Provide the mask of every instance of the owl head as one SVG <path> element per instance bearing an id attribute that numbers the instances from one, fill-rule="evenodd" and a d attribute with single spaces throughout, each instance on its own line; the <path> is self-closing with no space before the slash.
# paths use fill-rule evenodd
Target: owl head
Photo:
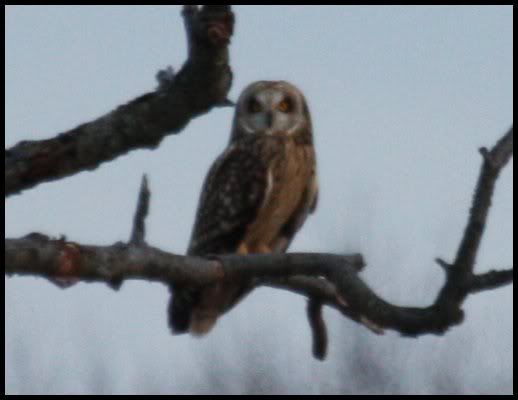
<path id="1" fill-rule="evenodd" d="M 293 85 L 285 81 L 256 81 L 245 88 L 237 101 L 231 138 L 230 142 L 252 135 L 291 137 L 301 143 L 312 143 L 311 121 L 306 101 L 301 91 Z"/>

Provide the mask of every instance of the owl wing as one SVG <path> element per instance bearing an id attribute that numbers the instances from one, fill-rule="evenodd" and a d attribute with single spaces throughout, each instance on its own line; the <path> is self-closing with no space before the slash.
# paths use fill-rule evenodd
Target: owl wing
<path id="1" fill-rule="evenodd" d="M 245 235 L 247 226 L 254 221 L 266 195 L 267 185 L 267 167 L 257 154 L 251 149 L 234 145 L 227 149 L 215 162 L 211 168 L 205 180 L 188 251 L 188 254 L 195 255 L 230 253 L 235 253 Z"/>

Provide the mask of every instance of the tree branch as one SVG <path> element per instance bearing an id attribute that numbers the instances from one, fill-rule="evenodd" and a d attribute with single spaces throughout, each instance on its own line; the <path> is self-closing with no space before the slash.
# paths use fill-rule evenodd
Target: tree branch
<path id="1" fill-rule="evenodd" d="M 496 288 L 512 283 L 513 281 L 514 272 L 513 269 L 508 269 L 506 270 L 492 270 L 486 273 L 475 275 L 473 275 L 468 283 L 470 293 L 474 293 L 478 291 L 490 290 Z"/>
<path id="2" fill-rule="evenodd" d="M 473 273 L 476 257 L 485 226 L 490 207 L 495 185 L 501 170 L 507 164 L 513 153 L 513 125 L 489 152 L 486 148 L 479 149 L 484 158 L 473 198 L 468 221 L 454 262 L 449 268 L 443 260 L 441 266 L 445 269 L 448 280 L 435 301 L 436 305 L 449 305 L 459 307 L 470 291 L 469 283 L 478 281 Z M 512 275 L 510 279 L 502 284 L 512 281 Z M 480 290 L 485 289 L 480 286 Z"/>
<path id="3" fill-rule="evenodd" d="M 257 281 L 258 286 L 264 285 L 270 287 L 277 288 L 300 294 L 309 298 L 315 298 L 324 304 L 335 309 L 350 319 L 358 323 L 363 324 L 374 333 L 379 334 L 384 334 L 383 330 L 379 327 L 374 325 L 350 308 L 345 301 L 339 294 L 333 284 L 322 278 L 315 278 L 304 276 L 295 276 L 291 277 L 263 277 Z M 319 340 L 320 334 L 314 333 L 315 338 L 314 342 Z M 351 266 L 360 271 L 358 267 L 359 263 L 356 263 Z M 358 255 L 352 255 L 355 257 L 361 257 Z"/>
<path id="4" fill-rule="evenodd" d="M 320 360 L 324 360 L 327 354 L 328 340 L 327 330 L 325 322 L 323 318 L 323 302 L 310 298 L 307 304 L 307 313 L 310 326 L 312 331 L 313 341 L 312 352 L 314 357 Z"/>
<path id="5" fill-rule="evenodd" d="M 203 285 L 214 282 L 223 277 L 223 270 L 217 261 L 194 257 L 187 257 L 171 254 L 149 246 L 140 246 L 131 244 L 117 243 L 111 246 L 92 246 L 84 245 L 59 239 L 53 239 L 38 233 L 33 233 L 19 239 L 5 239 L 5 269 L 7 274 L 34 275 L 50 279 L 57 278 L 71 278 L 76 277 L 86 282 L 103 282 L 108 283 L 130 279 L 140 279 L 165 283 L 174 282 L 185 285 Z"/>
<path id="6" fill-rule="evenodd" d="M 196 6 L 184 6 L 183 13 L 189 49 L 187 60 L 178 74 L 174 75 L 171 68 L 158 73 L 159 86 L 156 91 L 146 94 L 118 107 L 106 115 L 49 139 L 37 141 L 23 141 L 5 151 L 5 195 L 9 196 L 42 183 L 62 178 L 82 171 L 96 169 L 101 163 L 112 160 L 134 149 L 157 147 L 165 136 L 181 131 L 191 119 L 207 112 L 213 107 L 228 105 L 227 95 L 231 85 L 232 73 L 229 64 L 228 45 L 233 32 L 234 18 L 230 6 L 204 6 L 200 9 Z"/>

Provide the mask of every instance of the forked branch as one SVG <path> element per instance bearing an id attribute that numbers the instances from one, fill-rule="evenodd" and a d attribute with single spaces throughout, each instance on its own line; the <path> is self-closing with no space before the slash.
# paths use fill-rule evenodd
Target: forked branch
<path id="1" fill-rule="evenodd" d="M 481 237 L 483 233 L 494 187 L 500 171 L 512 156 L 513 132 L 512 127 L 492 150 L 485 154 L 468 222 L 455 262 L 450 265 L 444 261 L 437 261 L 446 270 L 446 281 L 435 302 L 430 306 L 421 308 L 396 306 L 382 299 L 360 278 L 359 271 L 364 263 L 361 255 L 345 255 L 304 253 L 241 255 L 230 254 L 202 258 L 169 254 L 153 247 L 121 243 L 106 247 L 81 245 L 61 239 L 52 239 L 40 234 L 32 234 L 20 239 L 6 239 L 5 266 L 7 274 L 26 274 L 42 276 L 51 279 L 68 277 L 85 281 L 120 282 L 126 279 L 142 279 L 162 282 L 166 284 L 173 282 L 183 285 L 200 286 L 225 280 L 251 280 L 258 286 L 276 286 L 317 299 L 340 310 L 344 315 L 380 333 L 384 329 L 393 329 L 404 335 L 414 336 L 429 333 L 442 334 L 451 326 L 461 323 L 463 319 L 462 303 L 469 294 L 490 290 L 513 282 L 513 269 L 474 274 L 473 269 Z"/>

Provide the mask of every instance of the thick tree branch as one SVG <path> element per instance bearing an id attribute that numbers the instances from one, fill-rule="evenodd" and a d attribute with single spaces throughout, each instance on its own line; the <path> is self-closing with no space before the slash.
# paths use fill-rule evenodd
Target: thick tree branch
<path id="1" fill-rule="evenodd" d="M 360 255 L 341 256 L 330 254 L 296 253 L 261 255 L 222 255 L 211 259 L 170 254 L 153 247 L 118 244 L 111 246 L 86 246 L 60 239 L 52 240 L 41 234 L 32 234 L 20 239 L 5 239 L 5 266 L 7 274 L 36 275 L 51 279 L 60 278 L 79 278 L 84 281 L 97 281 L 109 283 L 123 279 L 142 279 L 166 283 L 177 282 L 183 285 L 200 286 L 223 280 L 233 281 L 237 279 L 254 280 L 260 285 L 262 279 L 271 283 L 279 278 L 281 283 L 276 284 L 308 296 L 321 298 L 326 304 L 333 304 L 337 309 L 346 310 L 343 315 L 352 315 L 354 319 L 368 325 L 391 328 L 407 334 L 428 333 L 441 333 L 450 325 L 461 321 L 448 319 L 448 313 L 433 306 L 425 308 L 397 307 L 379 298 L 359 277 L 357 272 L 363 261 Z M 319 280 L 308 280 L 308 276 L 324 276 L 336 286 L 338 294 L 334 294 L 329 284 L 318 285 Z"/>
<path id="2" fill-rule="evenodd" d="M 44 182 L 55 180 L 83 171 L 97 168 L 101 163 L 112 160 L 134 149 L 145 148 L 155 148 L 166 135 L 180 132 L 191 119 L 209 111 L 212 107 L 228 105 L 227 95 L 231 85 L 232 77 L 229 61 L 228 45 L 233 32 L 234 18 L 229 6 L 205 6 L 200 9 L 196 6 L 184 6 L 183 14 L 187 33 L 189 52 L 187 60 L 178 74 L 174 75 L 171 69 L 158 73 L 159 86 L 156 91 L 149 93 L 118 107 L 106 115 L 49 139 L 37 141 L 23 141 L 5 151 L 5 196 L 15 194 Z"/>
<path id="3" fill-rule="evenodd" d="M 79 278 L 83 281 L 90 282 L 104 282 L 109 283 L 129 279 L 139 279 L 162 282 L 177 282 L 184 285 L 204 285 L 223 278 L 223 271 L 218 261 L 195 257 L 187 257 L 171 254 L 149 246 L 139 246 L 131 244 L 117 243 L 111 246 L 92 246 L 82 245 L 60 239 L 51 239 L 44 235 L 34 233 L 19 239 L 5 239 L 5 269 L 7 274 L 34 275 L 51 279 L 56 278 Z"/>

